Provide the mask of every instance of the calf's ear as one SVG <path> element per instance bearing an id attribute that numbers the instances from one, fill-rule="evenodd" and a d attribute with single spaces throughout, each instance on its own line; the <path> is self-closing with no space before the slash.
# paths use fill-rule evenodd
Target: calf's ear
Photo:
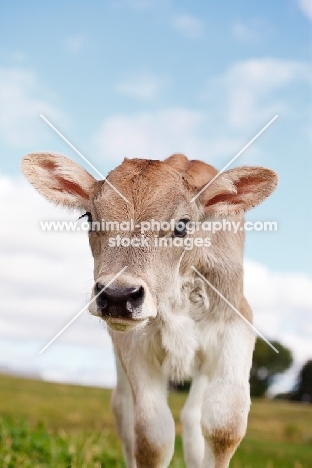
<path id="1" fill-rule="evenodd" d="M 244 166 L 244 167 L 235 168 L 221 174 L 202 192 L 199 198 L 200 202 L 204 207 L 206 214 L 231 215 L 237 215 L 250 209 L 261 203 L 264 200 L 273 192 L 277 185 L 278 177 L 274 171 L 261 167 Z"/>
<path id="2" fill-rule="evenodd" d="M 46 198 L 53 203 L 60 204 L 67 207 L 81 209 L 89 209 L 89 198 L 96 181 L 87 171 L 70 159 L 62 155 L 50 153 L 33 153 L 25 156 L 22 161 L 21 168 L 23 173 L 31 184 Z"/>

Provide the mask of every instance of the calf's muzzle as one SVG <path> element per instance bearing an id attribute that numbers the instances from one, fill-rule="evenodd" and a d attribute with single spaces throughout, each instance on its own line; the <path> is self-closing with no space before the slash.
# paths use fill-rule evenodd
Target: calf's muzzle
<path id="1" fill-rule="evenodd" d="M 96 301 L 98 309 L 103 317 L 108 317 L 125 318 L 129 319 L 133 318 L 133 314 L 137 313 L 141 306 L 144 300 L 144 289 L 142 286 L 122 287 L 105 287 L 105 285 L 97 282 L 94 289 L 95 296 L 98 295 Z"/>

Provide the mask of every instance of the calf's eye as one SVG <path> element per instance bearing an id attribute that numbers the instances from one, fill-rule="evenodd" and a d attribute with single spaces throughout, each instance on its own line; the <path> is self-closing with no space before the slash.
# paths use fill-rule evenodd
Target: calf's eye
<path id="1" fill-rule="evenodd" d="M 185 237 L 187 234 L 187 223 L 191 220 L 187 219 L 181 219 L 175 224 L 174 235 L 176 237 Z"/>

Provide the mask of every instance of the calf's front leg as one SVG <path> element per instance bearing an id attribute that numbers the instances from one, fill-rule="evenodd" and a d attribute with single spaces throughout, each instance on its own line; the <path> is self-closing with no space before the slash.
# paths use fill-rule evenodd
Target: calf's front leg
<path id="1" fill-rule="evenodd" d="M 128 379 L 117 356 L 116 357 L 117 384 L 112 394 L 111 406 L 115 417 L 117 429 L 121 441 L 127 468 L 136 468 L 136 464 L 134 454 L 134 426 L 133 403 L 133 399 Z"/>
<path id="2" fill-rule="evenodd" d="M 135 394 L 134 398 L 135 432 L 135 457 L 138 468 L 167 468 L 173 455 L 174 447 L 175 430 L 174 421 L 167 403 L 167 382 L 163 378 L 162 380 L 138 382 L 139 385 L 134 389 Z"/>
<path id="3" fill-rule="evenodd" d="M 182 423 L 183 429 L 182 433 L 184 458 L 187 468 L 201 468 L 203 463 L 205 446 L 201 426 L 201 420 L 203 396 L 207 385 L 207 379 L 205 375 L 196 374 L 193 378 L 189 394 L 185 404 L 182 410 L 180 418 Z"/>
<path id="4" fill-rule="evenodd" d="M 168 467 L 174 451 L 175 429 L 174 421 L 167 403 L 167 380 L 161 371 L 161 367 L 155 369 L 145 358 L 144 354 L 137 353 L 134 360 L 128 357 L 132 355 L 129 349 L 125 349 L 125 353 L 120 353 L 121 361 L 128 378 L 131 387 L 133 399 L 134 431 L 134 456 L 137 468 L 166 468 Z"/>
<path id="5" fill-rule="evenodd" d="M 205 367 L 209 381 L 205 390 L 203 401 L 201 425 L 205 441 L 205 453 L 202 468 L 227 468 L 235 451 L 245 434 L 250 406 L 249 376 L 255 339 L 254 333 L 248 327 L 238 316 L 227 325 L 227 329 L 219 343 L 220 348 L 218 351 L 219 357 L 213 367 L 208 357 Z"/>

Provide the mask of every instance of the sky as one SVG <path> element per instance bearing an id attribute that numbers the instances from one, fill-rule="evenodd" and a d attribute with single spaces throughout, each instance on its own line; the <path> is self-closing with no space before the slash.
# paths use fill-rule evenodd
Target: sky
<path id="1" fill-rule="evenodd" d="M 39 117 L 41 113 L 58 128 L 72 144 L 105 175 L 127 157 L 162 159 L 180 151 L 192 159 L 200 159 L 221 168 L 235 155 L 277 114 L 277 119 L 232 165 L 262 165 L 279 173 L 279 187 L 269 199 L 246 215 L 248 220 L 258 221 L 275 220 L 278 224 L 277 232 L 251 232 L 247 234 L 245 253 L 245 293 L 253 308 L 255 325 L 270 339 L 276 339 L 292 349 L 296 364 L 277 385 L 277 389 L 285 389 L 293 383 L 294 376 L 305 359 L 311 358 L 312 310 L 311 186 L 312 164 L 311 36 L 312 4 L 311 0 L 284 0 L 253 2 L 246 0 L 207 2 L 179 0 L 109 0 L 100 2 L 58 1 L 48 3 L 30 0 L 26 3 L 0 1 L 0 189 L 1 193 L 0 268 L 0 368 L 36 373 L 46 379 L 98 385 L 112 385 L 115 380 L 114 362 L 110 340 L 103 324 L 85 313 L 41 356 L 37 352 L 87 303 L 92 284 L 92 261 L 85 233 L 48 233 L 40 231 L 39 220 L 75 218 L 76 214 L 51 206 L 27 184 L 20 172 L 20 159 L 29 152 L 50 151 L 65 154 L 92 172 L 85 162 Z"/>

